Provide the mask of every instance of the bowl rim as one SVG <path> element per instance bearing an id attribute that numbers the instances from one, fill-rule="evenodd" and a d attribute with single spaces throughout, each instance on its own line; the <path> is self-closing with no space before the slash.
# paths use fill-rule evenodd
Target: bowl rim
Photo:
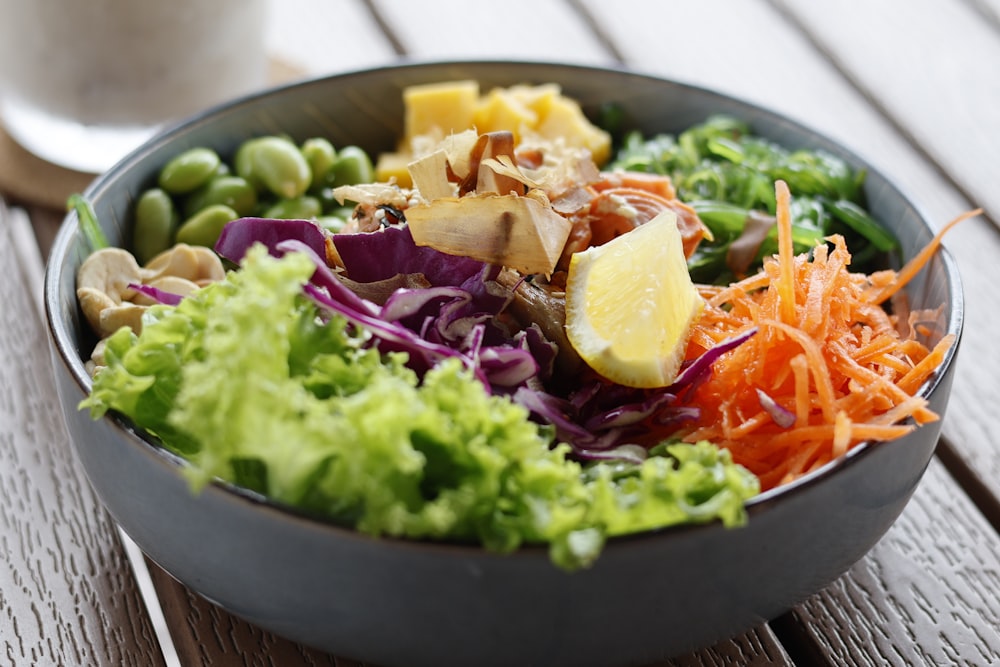
<path id="1" fill-rule="evenodd" d="M 817 130 L 768 106 L 702 85 L 674 79 L 622 65 L 610 66 L 542 60 L 428 60 L 402 59 L 396 63 L 308 77 L 270 86 L 210 107 L 168 125 L 93 180 L 82 193 L 92 201 L 112 185 L 116 177 L 151 152 L 217 116 L 245 105 L 293 91 L 393 71 L 431 69 L 452 66 L 467 68 L 488 67 L 540 68 L 632 77 L 724 100 L 753 110 L 837 150 L 838 154 L 854 166 L 862 165 L 881 179 L 883 186 L 907 206 L 927 233 L 935 233 L 920 205 L 890 177 L 857 152 Z M 57 320 L 62 259 L 71 252 L 79 236 L 77 214 L 70 209 L 65 216 L 52 243 L 43 281 L 45 316 L 51 344 L 83 397 L 89 394 L 92 381 L 76 348 L 70 326 Z M 224 480 L 213 479 L 200 492 L 219 492 L 238 500 L 297 521 L 307 522 L 312 528 L 329 531 L 357 539 L 382 541 L 419 549 L 441 550 L 458 556 L 470 549 L 480 555 L 493 554 L 477 543 L 467 541 L 368 535 L 342 522 L 308 512 Z M 743 503 L 750 518 L 825 481 L 839 471 L 857 464 L 880 446 L 880 442 L 864 441 L 835 459 L 793 481 L 757 494 Z M 950 310 L 945 330 L 957 337 L 934 374 L 916 393 L 926 398 L 933 393 L 954 363 L 963 333 L 965 305 L 961 277 L 956 260 L 944 244 L 935 251 L 946 277 Z M 180 476 L 191 463 L 163 446 L 121 414 L 110 411 L 105 417 L 113 428 L 159 464 L 170 466 Z M 666 534 L 726 529 L 717 521 L 671 525 L 608 538 L 605 547 L 659 538 Z M 541 553 L 549 547 L 545 543 L 525 543 L 510 553 L 494 555 L 506 557 Z"/>

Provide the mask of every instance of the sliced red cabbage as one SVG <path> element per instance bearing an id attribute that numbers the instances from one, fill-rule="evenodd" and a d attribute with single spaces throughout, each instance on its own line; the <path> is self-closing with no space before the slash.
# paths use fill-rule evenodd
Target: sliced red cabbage
<path id="1" fill-rule="evenodd" d="M 769 414 L 774 422 L 779 426 L 783 428 L 788 428 L 795 424 L 796 418 L 795 413 L 781 406 L 775 399 L 758 387 L 756 390 L 761 407 Z"/>
<path id="2" fill-rule="evenodd" d="M 282 241 L 295 240 L 308 246 L 319 256 L 324 257 L 326 253 L 326 234 L 314 221 L 299 219 L 280 219 L 245 217 L 230 222 L 224 226 L 214 248 L 219 255 L 237 264 L 241 261 L 250 247 L 256 243 L 261 243 L 267 247 L 272 255 L 278 256 L 282 254 L 277 248 Z"/>
<path id="3" fill-rule="evenodd" d="M 461 286 L 466 280 L 478 276 L 484 268 L 484 262 L 466 257 L 448 255 L 428 246 L 417 246 L 408 227 L 391 226 L 376 232 L 333 235 L 332 241 L 343 263 L 347 276 L 352 280 L 360 282 L 374 282 L 391 278 L 396 274 L 422 273 L 432 285 L 444 285 Z"/>
<path id="4" fill-rule="evenodd" d="M 128 285 L 129 288 L 146 296 L 161 304 L 175 306 L 181 302 L 183 296 L 178 294 L 163 290 L 150 285 L 138 284 L 133 283 Z"/>
<path id="5" fill-rule="evenodd" d="M 723 354 L 739 346 L 758 332 L 757 327 L 752 327 L 742 333 L 729 337 L 706 351 L 700 356 L 683 366 L 681 371 L 670 388 L 676 391 L 690 388 L 704 378 L 711 369 L 712 364 Z"/>

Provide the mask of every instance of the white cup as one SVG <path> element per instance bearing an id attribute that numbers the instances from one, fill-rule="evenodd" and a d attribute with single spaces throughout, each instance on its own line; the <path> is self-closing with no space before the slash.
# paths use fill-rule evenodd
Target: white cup
<path id="1" fill-rule="evenodd" d="M 94 174 L 107 169 L 166 123 L 259 88 L 265 83 L 267 62 L 264 40 L 267 0 L 0 0 L 0 121 L 10 136 L 32 153 L 55 164 Z"/>

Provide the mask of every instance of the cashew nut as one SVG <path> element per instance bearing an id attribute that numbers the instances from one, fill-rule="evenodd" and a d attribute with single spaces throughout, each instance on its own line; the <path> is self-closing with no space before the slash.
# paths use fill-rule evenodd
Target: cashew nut
<path id="1" fill-rule="evenodd" d="M 143 269 L 144 282 L 149 283 L 163 276 L 174 276 L 186 279 L 200 286 L 224 279 L 225 271 L 220 259 L 211 249 L 201 246 L 193 246 L 186 244 L 178 244 L 152 258 Z"/>
<path id="2" fill-rule="evenodd" d="M 106 309 L 115 307 L 135 294 L 129 285 L 141 282 L 140 269 L 134 257 L 128 252 L 119 248 L 104 248 L 93 253 L 85 259 L 77 273 L 77 297 L 87 321 L 96 332 L 101 333 L 101 313 Z"/>
<path id="3" fill-rule="evenodd" d="M 107 248 L 96 251 L 86 258 L 77 274 L 77 298 L 86 320 L 102 340 L 93 353 L 90 366 L 95 367 L 103 365 L 103 340 L 123 326 L 128 327 L 137 334 L 141 333 L 143 312 L 157 301 L 128 286 L 143 284 L 152 286 L 169 293 L 185 296 L 209 283 L 221 280 L 225 277 L 225 270 L 219 257 L 209 248 L 179 244 L 153 258 L 145 267 L 140 267 L 132 254 L 120 248 Z"/>
<path id="4" fill-rule="evenodd" d="M 141 316 L 148 307 L 130 303 L 126 303 L 101 310 L 100 319 L 100 327 L 98 334 L 103 338 L 107 337 L 114 333 L 120 328 L 124 326 L 128 327 L 138 335 L 141 331 Z"/>

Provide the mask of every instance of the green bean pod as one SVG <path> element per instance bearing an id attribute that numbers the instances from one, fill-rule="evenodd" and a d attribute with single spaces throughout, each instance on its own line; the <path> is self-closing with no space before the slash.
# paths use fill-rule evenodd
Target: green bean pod
<path id="1" fill-rule="evenodd" d="M 222 204 L 215 204 L 202 209 L 183 223 L 177 231 L 176 242 L 213 248 L 223 228 L 227 223 L 240 217 L 232 208 Z"/>
<path id="2" fill-rule="evenodd" d="M 133 232 L 133 249 L 138 261 L 144 264 L 161 252 L 167 250 L 172 243 L 179 223 L 179 214 L 170 195 L 161 188 L 151 188 L 142 194 L 136 204 Z"/>
<path id="3" fill-rule="evenodd" d="M 158 179 L 158 186 L 169 194 L 176 195 L 189 193 L 208 182 L 217 172 L 222 162 L 218 154 L 209 148 L 197 147 L 185 151 L 176 156 L 167 163 L 160 172 Z"/>

